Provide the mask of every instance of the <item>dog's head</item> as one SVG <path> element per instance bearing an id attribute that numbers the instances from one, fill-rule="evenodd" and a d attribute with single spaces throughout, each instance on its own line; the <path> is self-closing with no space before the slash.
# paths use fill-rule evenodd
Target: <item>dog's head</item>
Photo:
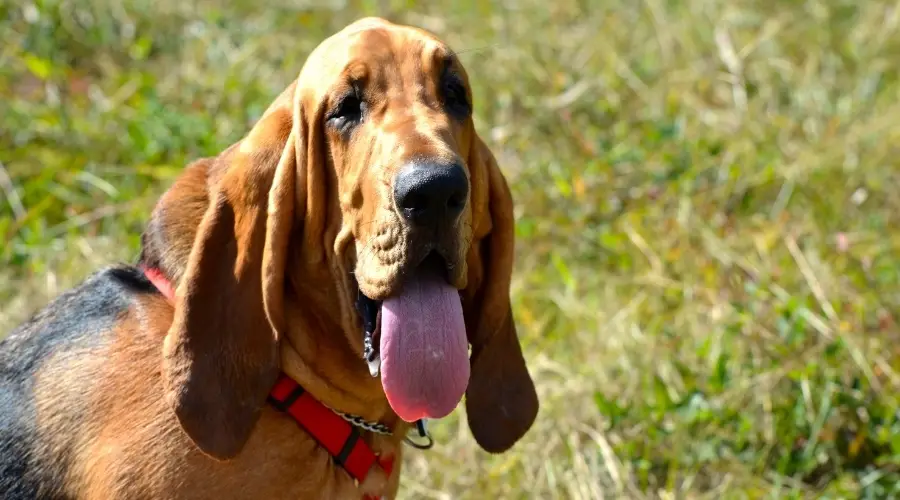
<path id="1" fill-rule="evenodd" d="M 183 265 L 170 255 L 168 267 L 179 269 L 175 319 L 164 345 L 164 376 L 168 398 L 185 430 L 204 452 L 223 459 L 237 454 L 244 444 L 278 372 L 277 344 L 287 333 L 286 310 L 300 306 L 292 287 L 322 287 L 342 304 L 336 311 L 348 345 L 381 381 L 390 405 L 403 420 L 444 417 L 465 396 L 470 429 L 481 446 L 492 453 L 507 450 L 529 429 L 537 413 L 537 398 L 520 349 L 510 308 L 509 289 L 513 258 L 513 219 L 511 194 L 491 152 L 475 132 L 468 75 L 453 51 L 428 32 L 375 19 L 363 19 L 324 41 L 309 57 L 297 80 L 278 98 L 244 139 L 202 166 L 206 174 L 205 205 Z M 306 282 L 294 275 L 297 262 L 329 268 L 329 283 Z"/>

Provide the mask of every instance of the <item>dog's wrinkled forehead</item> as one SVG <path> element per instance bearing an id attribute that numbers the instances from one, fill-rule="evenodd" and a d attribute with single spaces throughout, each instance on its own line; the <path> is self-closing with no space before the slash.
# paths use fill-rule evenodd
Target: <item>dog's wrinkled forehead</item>
<path id="1" fill-rule="evenodd" d="M 324 41 L 310 54 L 299 78 L 300 87 L 320 94 L 308 97 L 321 99 L 336 86 L 353 80 L 372 79 L 373 83 L 386 90 L 389 88 L 388 81 L 392 76 L 403 78 L 402 72 L 408 71 L 420 74 L 429 74 L 444 64 L 454 53 L 447 45 L 429 33 L 414 27 L 394 25 L 382 20 L 363 19 L 336 33 Z"/>

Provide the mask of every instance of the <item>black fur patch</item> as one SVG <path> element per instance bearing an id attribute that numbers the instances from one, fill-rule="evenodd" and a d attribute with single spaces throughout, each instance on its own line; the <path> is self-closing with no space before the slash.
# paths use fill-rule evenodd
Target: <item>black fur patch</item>
<path id="1" fill-rule="evenodd" d="M 60 295 L 23 324 L 11 332 L 0 344 L 0 498 L 8 500 L 43 499 L 64 499 L 64 493 L 60 490 L 68 465 L 68 450 L 56 450 L 51 460 L 45 460 L 36 453 L 40 446 L 35 411 L 34 390 L 35 377 L 43 362 L 51 355 L 58 355 L 77 350 L 90 351 L 104 346 L 111 340 L 110 333 L 116 322 L 130 307 L 134 294 L 153 293 L 157 291 L 139 269 L 127 265 L 105 269 L 95 273 L 78 286 Z M 61 395 L 61 399 L 78 400 L 80 395 Z M 87 385 L 90 381 L 76 381 L 72 386 Z"/>

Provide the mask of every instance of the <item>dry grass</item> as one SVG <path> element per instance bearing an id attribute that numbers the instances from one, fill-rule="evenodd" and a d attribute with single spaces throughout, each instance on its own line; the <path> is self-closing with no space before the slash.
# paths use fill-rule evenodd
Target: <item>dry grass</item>
<path id="1" fill-rule="evenodd" d="M 0 4 L 0 117 L 0 233 L 5 236 L 0 252 L 0 324 L 6 329 L 101 263 L 133 257 L 149 205 L 188 159 L 217 152 L 237 138 L 301 67 L 305 55 L 322 38 L 358 16 L 376 14 L 434 29 L 461 53 L 476 86 L 477 125 L 498 154 L 518 201 L 518 268 L 514 294 L 520 332 L 541 397 L 543 410 L 532 432 L 508 455 L 490 457 L 476 448 L 460 415 L 432 424 L 438 444 L 430 453 L 410 452 L 403 492 L 407 498 L 882 498 L 899 493 L 900 440 L 897 313 L 900 293 L 900 171 L 896 162 L 900 127 L 900 10 L 895 2 L 732 0 L 545 2 L 539 0 L 437 3 L 412 1 L 274 2 L 264 9 L 252 2 L 105 0 L 47 2 Z"/>

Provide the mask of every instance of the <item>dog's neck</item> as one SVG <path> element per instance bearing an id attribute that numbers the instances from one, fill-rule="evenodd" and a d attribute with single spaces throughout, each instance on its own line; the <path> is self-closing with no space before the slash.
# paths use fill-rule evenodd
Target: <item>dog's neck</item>
<path id="1" fill-rule="evenodd" d="M 300 286 L 304 282 L 333 282 L 323 266 L 314 266 L 294 275 L 287 281 L 285 301 L 297 305 L 286 309 L 286 330 L 280 339 L 280 352 L 281 370 L 330 409 L 357 416 L 369 422 L 378 422 L 392 429 L 397 440 L 405 435 L 411 425 L 399 419 L 389 406 L 379 379 L 371 376 L 362 356 L 362 331 L 360 327 L 358 346 L 350 341 L 353 332 L 347 332 L 347 324 L 351 328 L 358 323 L 342 313 L 340 293 L 335 287 L 314 287 Z M 171 272 L 150 261 L 142 258 L 139 264 L 147 276 L 160 291 L 172 300 L 177 282 L 170 277 Z M 297 270 L 308 266 L 298 265 L 290 268 Z M 294 276 L 302 276 L 301 281 L 295 281 Z"/>
<path id="2" fill-rule="evenodd" d="M 292 271 L 286 283 L 285 302 L 297 305 L 286 309 L 286 329 L 280 343 L 282 370 L 302 385 L 325 404 L 335 410 L 360 416 L 369 421 L 382 423 L 395 429 L 395 435 L 403 436 L 409 427 L 391 409 L 384 394 L 380 379 L 371 376 L 362 355 L 363 333 L 360 322 L 354 319 L 352 307 L 347 302 L 346 292 L 333 285 L 340 271 L 332 271 L 327 263 L 311 264 L 298 254 L 287 267 Z M 309 283 L 327 283 L 333 286 L 309 286 Z"/>

